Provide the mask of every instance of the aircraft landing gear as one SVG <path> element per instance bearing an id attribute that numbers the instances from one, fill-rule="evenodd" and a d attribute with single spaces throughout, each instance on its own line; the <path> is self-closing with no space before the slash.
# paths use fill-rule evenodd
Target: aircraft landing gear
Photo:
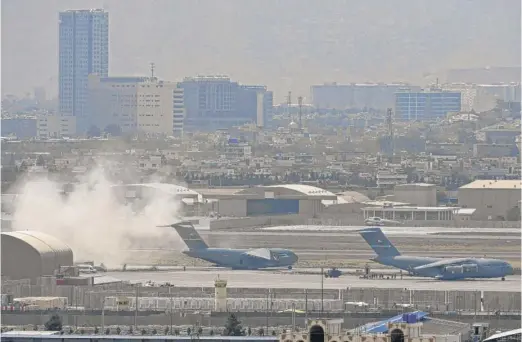
<path id="1" fill-rule="evenodd" d="M 501 280 L 504 281 L 505 281 L 505 277 L 502 277 Z"/>

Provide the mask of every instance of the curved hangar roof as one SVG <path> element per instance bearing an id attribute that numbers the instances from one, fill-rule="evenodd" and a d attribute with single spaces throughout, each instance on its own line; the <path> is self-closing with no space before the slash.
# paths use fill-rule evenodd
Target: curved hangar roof
<path id="1" fill-rule="evenodd" d="M 12 279 L 30 279 L 34 280 L 38 277 L 46 275 L 53 275 L 55 270 L 59 269 L 60 266 L 68 266 L 73 265 L 73 253 L 70 247 L 61 241 L 54 237 L 44 233 L 35 231 L 14 231 L 16 232 L 1 233 L 1 266 L 2 276 Z"/>
<path id="2" fill-rule="evenodd" d="M 139 188 L 144 188 L 154 190 L 158 190 L 171 195 L 181 197 L 186 197 L 197 198 L 200 194 L 195 191 L 185 187 L 173 184 L 165 183 L 144 183 L 140 184 L 120 184 L 111 186 L 117 188 L 125 188 L 127 191 Z"/>
<path id="3" fill-rule="evenodd" d="M 240 195 L 244 195 L 263 192 L 265 193 L 264 197 L 266 197 L 266 193 L 274 193 L 275 197 L 283 198 L 288 197 L 300 197 L 306 199 L 329 200 L 336 200 L 337 196 L 333 193 L 327 190 L 320 188 L 308 185 L 298 184 L 283 184 L 279 185 L 263 186 L 245 189 L 236 193 Z"/>

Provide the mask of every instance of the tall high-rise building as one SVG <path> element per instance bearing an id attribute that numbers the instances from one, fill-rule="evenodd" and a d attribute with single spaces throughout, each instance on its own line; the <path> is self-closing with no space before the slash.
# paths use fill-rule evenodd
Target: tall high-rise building
<path id="1" fill-rule="evenodd" d="M 108 30 L 109 24 L 108 13 L 101 9 L 94 9 L 90 10 L 70 10 L 59 13 L 59 107 L 61 116 L 76 116 L 77 131 L 80 135 L 90 127 L 87 106 L 87 100 L 88 74 L 95 74 L 104 77 L 108 77 L 109 55 L 109 34 Z"/>
<path id="2" fill-rule="evenodd" d="M 186 78 L 180 84 L 184 91 L 185 119 L 184 128 L 187 130 L 204 131 L 229 128 L 235 126 L 252 123 L 263 127 L 270 121 L 273 104 L 273 94 L 264 86 L 253 86 L 241 85 L 225 76 L 199 76 Z"/>

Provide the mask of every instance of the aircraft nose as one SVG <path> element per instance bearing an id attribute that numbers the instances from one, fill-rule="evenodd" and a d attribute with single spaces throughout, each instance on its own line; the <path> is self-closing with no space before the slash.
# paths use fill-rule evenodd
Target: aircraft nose
<path id="1" fill-rule="evenodd" d="M 510 264 L 506 264 L 506 268 L 507 272 L 505 272 L 509 275 L 513 275 L 514 274 L 514 270 L 512 266 Z"/>
<path id="2" fill-rule="evenodd" d="M 292 253 L 293 259 L 293 263 L 296 263 L 297 262 L 299 258 L 298 257 L 295 253 Z"/>

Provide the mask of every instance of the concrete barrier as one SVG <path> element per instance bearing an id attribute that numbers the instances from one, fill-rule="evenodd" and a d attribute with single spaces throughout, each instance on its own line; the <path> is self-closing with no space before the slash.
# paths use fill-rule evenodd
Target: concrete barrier
<path id="1" fill-rule="evenodd" d="M 420 310 L 437 311 L 459 311 L 478 312 L 482 310 L 489 312 L 501 311 L 506 312 L 521 312 L 521 292 L 479 291 L 451 291 L 367 288 L 357 288 L 351 287 L 347 289 L 326 289 L 321 293 L 321 289 L 274 289 L 228 288 L 228 297 L 233 300 L 249 298 L 263 300 L 267 298 L 272 301 L 283 300 L 313 301 L 322 299 L 330 301 L 336 300 L 344 302 L 366 302 L 370 307 L 382 309 L 392 309 L 404 304 L 410 305 Z M 138 290 L 138 297 L 168 297 L 169 293 L 174 298 L 214 298 L 214 287 L 142 287 L 138 288 L 127 283 L 118 283 L 101 286 L 53 286 L 49 284 L 33 285 L 21 282 L 2 285 L 2 294 L 12 294 L 14 298 L 36 296 L 54 296 L 67 297 L 69 306 L 84 307 L 88 309 L 101 309 L 104 297 L 126 296 L 134 298 Z"/>

